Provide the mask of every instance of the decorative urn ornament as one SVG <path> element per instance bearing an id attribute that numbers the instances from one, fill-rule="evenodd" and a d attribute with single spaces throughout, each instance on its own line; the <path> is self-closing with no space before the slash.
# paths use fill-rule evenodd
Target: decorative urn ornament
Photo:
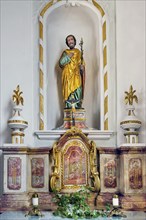
<path id="1" fill-rule="evenodd" d="M 13 94 L 12 98 L 13 102 L 13 115 L 8 121 L 8 125 L 12 130 L 12 135 L 11 133 L 12 139 L 12 143 L 15 144 L 23 144 L 24 142 L 24 128 L 25 130 L 28 126 L 28 122 L 24 120 L 25 119 L 21 116 L 22 106 L 24 102 L 24 100 L 22 96 L 23 91 L 20 91 L 20 89 L 19 84 Z"/>
<path id="2" fill-rule="evenodd" d="M 134 112 L 135 108 L 133 104 L 134 100 L 137 104 L 138 103 L 138 99 L 136 95 L 135 94 L 136 90 L 133 90 L 133 88 L 131 84 L 129 91 L 130 92 L 125 91 L 126 96 L 125 97 L 125 104 L 127 104 L 127 108 L 126 109 L 128 113 L 128 114 L 120 124 L 123 130 L 124 129 L 126 132 L 124 134 L 126 138 L 126 142 L 129 143 L 138 143 L 138 130 L 141 126 L 141 121 L 136 117 Z"/>

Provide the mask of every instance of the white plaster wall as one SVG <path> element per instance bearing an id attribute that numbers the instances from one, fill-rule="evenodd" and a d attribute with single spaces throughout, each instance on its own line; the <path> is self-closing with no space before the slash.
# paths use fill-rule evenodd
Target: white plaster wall
<path id="1" fill-rule="evenodd" d="M 0 110 L 1 114 L 0 127 L 1 125 L 0 134 L 0 145 L 11 142 L 10 130 L 7 125 L 7 121 L 12 115 L 12 104 L 11 100 L 13 91 L 19 83 L 19 85 L 24 97 L 24 108 L 22 114 L 25 120 L 28 120 L 29 126 L 25 133 L 26 134 L 25 141 L 26 139 L 26 144 L 33 145 L 33 98 L 33 84 L 35 83 L 33 77 L 33 62 L 32 29 L 32 1 L 6 1 L 1 1 L 1 82 L 0 80 L 1 88 L 1 108 Z"/>
<path id="2" fill-rule="evenodd" d="M 116 3 L 116 26 L 117 48 L 117 145 L 121 144 L 125 142 L 125 138 L 122 134 L 124 133 L 120 127 L 120 121 L 124 119 L 126 113 L 124 101 L 124 91 L 129 91 L 130 84 L 132 84 L 134 89 L 136 89 L 136 93 L 139 99 L 139 103 L 134 105 L 136 109 L 135 112 L 136 116 L 142 121 L 142 126 L 140 130 L 139 142 L 146 142 L 146 70 L 145 68 L 146 58 L 145 54 L 146 50 L 146 35 L 145 37 L 146 29 L 146 22 L 145 18 L 146 14 L 145 0 L 138 1 L 138 0 L 121 1 L 117 0 Z"/>

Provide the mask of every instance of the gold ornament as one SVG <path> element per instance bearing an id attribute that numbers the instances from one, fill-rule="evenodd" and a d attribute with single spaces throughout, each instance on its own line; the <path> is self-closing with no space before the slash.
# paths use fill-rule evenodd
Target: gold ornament
<path id="1" fill-rule="evenodd" d="M 126 96 L 125 97 L 125 104 L 133 105 L 133 103 L 134 99 L 136 103 L 138 103 L 138 99 L 136 95 L 133 94 L 137 91 L 135 90 L 133 90 L 133 86 L 131 84 L 129 91 L 130 92 L 125 91 Z"/>
<path id="2" fill-rule="evenodd" d="M 14 93 L 12 97 L 13 102 L 17 105 L 21 105 L 19 104 L 23 105 L 24 104 L 24 100 L 22 96 L 22 93 L 24 92 L 20 91 L 20 89 L 19 84 L 16 89 L 17 90 L 13 90 Z"/>

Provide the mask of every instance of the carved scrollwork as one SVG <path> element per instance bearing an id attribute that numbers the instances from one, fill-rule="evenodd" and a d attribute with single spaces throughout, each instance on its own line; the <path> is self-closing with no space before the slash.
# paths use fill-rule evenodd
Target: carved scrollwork
<path id="1" fill-rule="evenodd" d="M 50 183 L 51 190 L 55 190 L 60 191 L 60 185 L 59 187 L 60 179 L 60 153 L 57 149 L 57 144 L 56 142 L 53 146 L 53 159 L 54 161 L 53 172 L 51 176 Z"/>
<path id="2" fill-rule="evenodd" d="M 100 188 L 100 183 L 99 174 L 96 168 L 97 167 L 96 162 L 96 145 L 94 141 L 91 141 L 90 156 L 90 164 L 91 176 L 90 176 L 93 183 L 93 187 L 91 187 L 93 191 L 95 191 L 99 192 Z"/>
<path id="3" fill-rule="evenodd" d="M 53 171 L 51 175 L 50 184 L 51 190 L 55 190 L 63 192 L 73 192 L 80 189 L 83 186 L 91 187 L 91 191 L 99 192 L 100 188 L 100 182 L 98 170 L 97 171 L 96 147 L 95 143 L 87 138 L 82 131 L 74 127 L 69 130 L 62 136 L 58 142 L 53 145 L 53 149 L 52 153 L 54 165 L 53 163 Z"/>

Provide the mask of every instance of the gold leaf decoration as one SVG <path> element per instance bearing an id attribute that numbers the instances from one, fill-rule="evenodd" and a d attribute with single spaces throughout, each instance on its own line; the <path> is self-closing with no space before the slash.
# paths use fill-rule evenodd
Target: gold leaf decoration
<path id="1" fill-rule="evenodd" d="M 134 94 L 136 91 L 137 90 L 133 90 L 133 86 L 131 84 L 130 87 L 129 92 L 125 91 L 126 96 L 125 97 L 125 104 L 133 105 L 134 100 L 136 103 L 138 103 L 138 99 L 136 95 Z"/>
<path id="2" fill-rule="evenodd" d="M 23 92 L 21 91 L 20 90 L 19 84 L 16 89 L 17 90 L 13 90 L 14 93 L 12 97 L 13 102 L 17 105 L 21 105 L 19 104 L 23 105 L 24 104 L 24 100 L 22 96 Z"/>

